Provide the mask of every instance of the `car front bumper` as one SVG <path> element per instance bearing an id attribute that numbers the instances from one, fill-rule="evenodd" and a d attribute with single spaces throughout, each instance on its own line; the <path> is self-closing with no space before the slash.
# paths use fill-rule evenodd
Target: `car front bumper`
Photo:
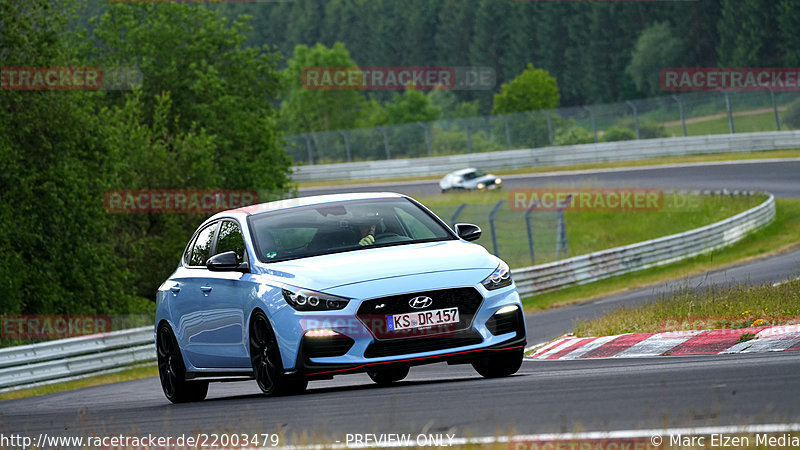
<path id="1" fill-rule="evenodd" d="M 396 367 L 404 367 L 441 362 L 453 364 L 467 363 L 501 352 L 522 351 L 526 344 L 526 336 L 523 309 L 514 284 L 496 291 L 487 291 L 481 286 L 474 287 L 483 298 L 468 326 L 457 331 L 438 334 L 388 339 L 378 339 L 359 319 L 355 312 L 357 304 L 339 312 L 326 312 L 325 320 L 319 320 L 318 316 L 306 316 L 300 320 L 302 332 L 297 337 L 298 346 L 289 365 L 284 352 L 284 367 L 293 367 L 286 372 L 304 376 L 310 379 L 325 379 L 335 375 Z M 309 337 L 306 333 L 311 330 L 333 330 L 338 336 Z M 336 356 L 319 356 L 327 351 L 332 351 Z"/>

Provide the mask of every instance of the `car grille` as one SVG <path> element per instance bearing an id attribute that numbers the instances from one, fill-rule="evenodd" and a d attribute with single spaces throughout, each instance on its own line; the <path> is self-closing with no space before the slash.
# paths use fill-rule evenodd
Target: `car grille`
<path id="1" fill-rule="evenodd" d="M 473 287 L 455 288 L 416 292 L 377 298 L 363 301 L 357 312 L 357 317 L 377 339 L 388 339 L 429 337 L 435 335 L 451 335 L 455 332 L 469 328 L 475 315 L 483 300 L 482 295 Z M 418 328 L 396 331 L 387 330 L 386 324 L 388 315 L 443 309 L 457 306 L 459 313 L 459 323 L 425 328 Z M 409 303 L 411 299 L 419 296 L 430 297 L 433 301 L 429 306 L 419 309 L 412 308 Z"/>
<path id="2" fill-rule="evenodd" d="M 441 337 L 421 337 L 380 341 L 376 341 L 369 345 L 366 350 L 364 356 L 370 358 L 393 356 L 441 350 L 483 343 L 483 340 L 479 334 L 473 330 L 464 331 Z"/>

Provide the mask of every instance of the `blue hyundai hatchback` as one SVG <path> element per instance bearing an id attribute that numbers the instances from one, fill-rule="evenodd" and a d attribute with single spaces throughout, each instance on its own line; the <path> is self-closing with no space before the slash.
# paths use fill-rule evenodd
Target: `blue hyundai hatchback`
<path id="1" fill-rule="evenodd" d="M 366 372 L 377 384 L 386 385 L 405 378 L 411 366 L 439 362 L 470 364 L 484 377 L 510 376 L 520 368 L 526 339 L 522 305 L 507 264 L 472 242 L 480 237 L 481 229 L 471 224 L 456 224 L 453 230 L 418 201 L 392 192 L 317 196 L 267 203 L 218 213 L 204 222 L 190 240 L 176 271 L 160 287 L 157 295 L 156 344 L 160 377 L 165 396 L 173 402 L 202 400 L 206 395 L 209 381 L 255 380 L 267 396 L 304 392 L 309 380 L 327 379 L 340 374 Z"/>

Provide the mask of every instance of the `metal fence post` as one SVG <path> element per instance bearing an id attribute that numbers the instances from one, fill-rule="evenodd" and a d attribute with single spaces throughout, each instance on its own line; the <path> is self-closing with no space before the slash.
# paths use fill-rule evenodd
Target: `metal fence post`
<path id="1" fill-rule="evenodd" d="M 630 101 L 626 101 L 626 104 L 631 107 L 634 117 L 635 129 L 637 140 L 641 139 L 638 115 L 638 111 L 635 105 Z"/>
<path id="2" fill-rule="evenodd" d="M 730 134 L 735 134 L 734 122 L 732 112 L 732 107 L 729 94 L 726 90 L 724 93 L 726 104 L 726 108 L 728 117 L 729 127 Z"/>
<path id="3" fill-rule="evenodd" d="M 597 143 L 599 142 L 595 116 L 591 108 L 584 106 L 583 108 L 589 113 L 591 121 L 593 134 L 594 136 L 594 142 Z"/>
<path id="4" fill-rule="evenodd" d="M 529 252 L 531 259 L 531 264 L 535 264 L 535 249 L 533 233 L 531 227 L 531 214 L 538 205 L 539 201 L 537 200 L 528 208 L 525 214 L 525 218 L 526 228 L 528 239 Z"/>
<path id="5" fill-rule="evenodd" d="M 468 206 L 468 203 L 464 203 L 460 205 L 459 205 L 454 213 L 451 217 L 451 227 L 455 228 L 455 224 L 458 218 L 466 207 Z"/>
<path id="6" fill-rule="evenodd" d="M 461 121 L 465 129 L 467 141 L 468 151 L 470 153 L 474 152 L 473 151 L 472 143 L 471 138 L 471 134 L 468 122 L 465 120 Z"/>
<path id="7" fill-rule="evenodd" d="M 554 135 L 551 117 L 548 111 L 543 111 L 546 117 L 547 121 L 548 129 L 548 134 L 551 147 L 555 145 L 554 140 Z"/>
<path id="8" fill-rule="evenodd" d="M 509 123 L 505 115 L 500 114 L 502 115 L 498 115 L 503 121 L 504 122 L 506 138 L 507 140 L 508 149 L 512 149 L 513 148 L 510 129 Z"/>
<path id="9" fill-rule="evenodd" d="M 303 136 L 306 142 L 307 149 L 309 161 L 309 164 L 313 165 L 314 164 L 313 155 L 311 147 L 311 142 L 308 134 L 304 134 L 301 136 Z"/>
<path id="10" fill-rule="evenodd" d="M 386 153 L 386 159 L 389 160 L 391 159 L 390 149 L 388 135 L 386 128 L 382 126 L 378 126 L 379 131 L 383 134 L 385 151 Z"/>
<path id="11" fill-rule="evenodd" d="M 687 135 L 687 131 L 684 112 L 683 105 L 681 99 L 677 96 L 672 94 L 672 98 L 677 102 L 679 109 L 680 118 L 682 127 L 682 132 L 684 137 L 688 136 Z"/>
<path id="12" fill-rule="evenodd" d="M 563 252 L 565 256 L 569 256 L 568 240 L 566 232 L 565 215 L 565 209 L 570 205 L 573 195 L 568 195 L 563 204 L 559 206 L 558 215 L 557 235 L 556 252 L 557 259 Z"/>
<path id="13" fill-rule="evenodd" d="M 422 122 L 417 122 L 418 125 L 423 128 L 425 136 L 427 149 L 429 157 L 430 156 L 432 156 L 432 146 L 430 133 L 429 126 L 426 124 Z"/>
<path id="14" fill-rule="evenodd" d="M 771 98 L 774 114 L 775 121 L 776 123 L 777 131 L 781 131 L 781 126 L 779 118 L 778 109 L 776 101 L 775 93 L 773 89 L 770 89 L 770 92 Z"/>
<path id="15" fill-rule="evenodd" d="M 506 200 L 500 200 L 494 207 L 490 213 L 489 217 L 489 221 L 492 243 L 494 251 L 494 255 L 499 257 L 499 251 L 496 232 L 495 221 L 496 216 L 505 201 Z"/>
<path id="16" fill-rule="evenodd" d="M 352 162 L 351 151 L 348 135 L 347 135 L 346 131 L 342 130 L 338 132 L 343 136 L 346 153 L 347 160 L 348 162 Z"/>

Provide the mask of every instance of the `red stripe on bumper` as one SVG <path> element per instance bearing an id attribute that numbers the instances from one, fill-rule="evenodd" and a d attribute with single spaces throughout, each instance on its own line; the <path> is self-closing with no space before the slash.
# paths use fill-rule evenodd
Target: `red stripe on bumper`
<path id="1" fill-rule="evenodd" d="M 519 349 L 524 349 L 524 346 L 514 346 L 516 347 L 476 349 L 472 350 L 441 354 L 442 355 L 434 355 L 423 357 L 410 358 L 397 360 L 369 363 L 347 368 L 304 374 L 307 376 L 312 376 L 353 371 L 367 367 L 376 365 L 401 363 L 436 358 L 441 358 L 463 354 L 486 351 L 505 351 Z"/>

